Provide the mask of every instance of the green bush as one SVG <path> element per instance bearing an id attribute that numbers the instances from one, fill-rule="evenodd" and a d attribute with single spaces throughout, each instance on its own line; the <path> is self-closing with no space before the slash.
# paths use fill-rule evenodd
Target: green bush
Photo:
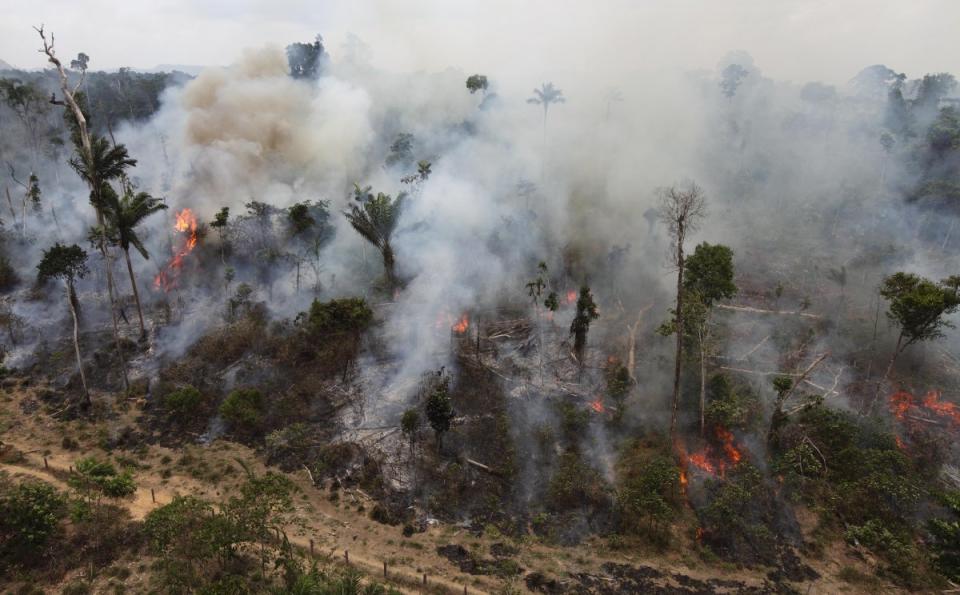
<path id="1" fill-rule="evenodd" d="M 608 487 L 598 472 L 587 464 L 576 450 L 571 449 L 565 452 L 560 458 L 558 467 L 551 479 L 547 489 L 547 506 L 554 511 L 563 511 L 591 506 L 604 506 L 608 504 Z"/>
<path id="2" fill-rule="evenodd" d="M 83 496 L 89 504 L 103 497 L 116 499 L 130 496 L 136 492 L 136 485 L 129 471 L 118 472 L 110 462 L 101 461 L 94 457 L 88 457 L 77 461 L 75 465 L 76 473 L 70 477 L 68 483 Z"/>
<path id="3" fill-rule="evenodd" d="M 0 568 L 4 567 L 6 562 L 26 562 L 41 555 L 52 537 L 58 532 L 61 520 L 66 516 L 66 500 L 61 493 L 48 484 L 36 482 L 27 482 L 18 485 L 0 496 Z"/>
<path id="4" fill-rule="evenodd" d="M 625 526 L 639 530 L 644 530 L 654 535 L 659 534 L 676 514 L 680 487 L 679 482 L 680 470 L 671 457 L 664 455 L 656 455 L 636 468 L 625 469 L 617 500 Z"/>
<path id="5" fill-rule="evenodd" d="M 165 408 L 172 414 L 179 417 L 189 416 L 197 411 L 203 400 L 201 392 L 192 386 L 187 386 L 168 393 L 163 400 Z"/>
<path id="6" fill-rule="evenodd" d="M 373 312 L 363 298 L 344 298 L 321 302 L 315 298 L 306 317 L 306 329 L 309 333 L 314 334 L 357 332 L 364 330 L 373 321 Z"/>
<path id="7" fill-rule="evenodd" d="M 265 404 L 263 397 L 259 390 L 253 389 L 237 389 L 230 393 L 220 406 L 219 411 L 223 418 L 232 425 L 244 431 L 253 431 L 263 423 Z"/>
<path id="8" fill-rule="evenodd" d="M 930 544 L 934 566 L 942 575 L 955 582 L 960 582 L 960 492 L 950 492 L 943 495 L 942 499 L 950 514 L 949 519 L 939 518 L 930 520 L 926 525 L 930 535 Z"/>

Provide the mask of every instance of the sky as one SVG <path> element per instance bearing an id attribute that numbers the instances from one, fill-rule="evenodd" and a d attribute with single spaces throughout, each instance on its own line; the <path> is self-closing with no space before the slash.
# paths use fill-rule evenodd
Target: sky
<path id="1" fill-rule="evenodd" d="M 68 59 L 81 50 L 92 56 L 91 68 L 108 70 L 123 66 L 148 69 L 161 64 L 226 65 L 236 60 L 243 48 L 310 40 L 319 32 L 335 58 L 351 33 L 369 45 L 372 65 L 392 71 L 441 70 L 450 66 L 506 77 L 542 73 L 545 77 L 588 70 L 602 76 L 646 76 L 660 69 L 711 70 L 728 51 L 747 50 L 764 73 L 780 80 L 842 84 L 867 65 L 883 63 L 914 78 L 927 72 L 960 71 L 960 38 L 955 29 L 960 20 L 960 0 L 475 0 L 44 0 L 40 2 L 0 0 L 0 59 L 22 68 L 43 67 L 33 26 L 43 24 L 56 34 L 58 51 Z"/>

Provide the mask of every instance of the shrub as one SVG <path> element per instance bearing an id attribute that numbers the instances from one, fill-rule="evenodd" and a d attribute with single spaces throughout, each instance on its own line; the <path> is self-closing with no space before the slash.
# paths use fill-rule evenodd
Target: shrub
<path id="1" fill-rule="evenodd" d="M 930 541 L 934 566 L 942 574 L 954 582 L 960 581 L 960 492 L 950 492 L 942 496 L 943 501 L 951 514 L 952 518 L 946 519 L 940 518 L 929 521 L 927 527 L 931 537 Z"/>
<path id="2" fill-rule="evenodd" d="M 774 537 L 769 528 L 772 521 L 770 492 L 764 484 L 760 470 L 748 463 L 742 462 L 727 473 L 726 478 L 712 481 L 708 486 L 709 503 L 699 511 L 704 541 L 720 555 L 754 561 L 768 561 L 775 553 Z"/>
<path id="3" fill-rule="evenodd" d="M 321 302 L 315 299 L 312 303 L 306 318 L 306 330 L 311 334 L 315 334 L 358 332 L 363 330 L 373 321 L 373 312 L 363 298 L 344 298 Z"/>
<path id="4" fill-rule="evenodd" d="M 562 511 L 590 506 L 602 506 L 607 504 L 607 486 L 603 479 L 597 471 L 585 463 L 577 450 L 570 449 L 561 455 L 558 467 L 551 479 L 547 491 L 547 506 L 556 511 Z"/>
<path id="5" fill-rule="evenodd" d="M 618 495 L 618 505 L 623 515 L 625 524 L 637 528 L 643 528 L 656 534 L 661 532 L 664 527 L 676 514 L 676 506 L 678 498 L 680 470 L 671 457 L 664 455 L 657 455 L 642 464 L 639 468 L 627 470 Z"/>
<path id="6" fill-rule="evenodd" d="M 195 412 L 201 404 L 203 399 L 200 391 L 192 386 L 185 386 L 185 387 L 172 391 L 165 396 L 163 401 L 166 408 L 170 413 L 179 417 L 188 416 Z"/>
<path id="7" fill-rule="evenodd" d="M 69 480 L 69 484 L 76 490 L 90 503 L 97 501 L 103 496 L 116 499 L 131 496 L 136 490 L 136 485 L 129 471 L 118 472 L 110 462 L 101 461 L 94 457 L 88 457 L 77 461 L 75 465 L 76 473 Z"/>
<path id="8" fill-rule="evenodd" d="M 251 431 L 256 429 L 263 423 L 265 402 L 260 391 L 255 389 L 237 389 L 230 393 L 220 406 L 219 412 L 226 421 L 244 431 Z"/>
<path id="9" fill-rule="evenodd" d="M 0 569 L 6 561 L 24 562 L 40 555 L 50 540 L 58 532 L 60 522 L 66 515 L 66 500 L 58 491 L 48 484 L 36 482 L 20 483 L 0 498 Z"/>

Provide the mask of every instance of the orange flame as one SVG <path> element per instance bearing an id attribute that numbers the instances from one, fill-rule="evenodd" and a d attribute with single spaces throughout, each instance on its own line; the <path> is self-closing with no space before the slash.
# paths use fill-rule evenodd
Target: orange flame
<path id="1" fill-rule="evenodd" d="M 597 399 L 591 402 L 590 405 L 593 410 L 598 413 L 604 413 L 605 409 L 603 402 L 601 397 L 597 397 Z"/>
<path id="2" fill-rule="evenodd" d="M 679 480 L 682 493 L 686 493 L 686 489 L 688 484 L 688 478 L 685 469 L 681 469 L 679 475 Z"/>
<path id="3" fill-rule="evenodd" d="M 198 239 L 196 218 L 191 209 L 185 208 L 175 214 L 174 230 L 182 234 L 187 234 L 182 247 L 175 251 L 174 255 L 163 270 L 154 278 L 154 287 L 166 292 L 177 286 L 180 272 L 185 257 L 193 251 L 197 244 Z"/>
<path id="4" fill-rule="evenodd" d="M 898 449 L 902 450 L 906 450 L 906 446 L 902 439 L 900 437 L 895 435 L 895 441 L 898 448 Z"/>
<path id="5" fill-rule="evenodd" d="M 469 327 L 469 320 L 467 314 L 463 314 L 458 322 L 452 325 L 452 330 L 456 333 L 461 334 L 467 331 Z"/>
<path id="6" fill-rule="evenodd" d="M 573 290 L 568 290 L 565 295 L 564 304 L 571 304 L 575 302 L 577 298 L 577 293 Z"/>
<path id="7" fill-rule="evenodd" d="M 940 417 L 946 418 L 955 426 L 960 426 L 960 409 L 953 403 L 940 400 L 941 394 L 939 390 L 931 389 L 924 397 L 922 401 L 918 401 L 911 393 L 901 390 L 889 396 L 889 406 L 892 414 L 902 422 L 907 421 L 910 409 L 924 409 Z"/>
<path id="8" fill-rule="evenodd" d="M 721 440 L 723 449 L 729 461 L 734 465 L 741 461 L 742 455 L 734 445 L 734 435 L 728 430 L 717 425 L 716 432 L 717 438 Z"/>

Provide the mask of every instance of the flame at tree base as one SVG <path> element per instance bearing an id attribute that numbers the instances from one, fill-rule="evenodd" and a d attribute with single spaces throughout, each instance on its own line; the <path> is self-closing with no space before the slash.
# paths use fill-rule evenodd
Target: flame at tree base
<path id="1" fill-rule="evenodd" d="M 178 233 L 185 235 L 182 246 L 174 252 L 174 255 L 165 267 L 154 277 L 154 288 L 166 292 L 177 287 L 184 260 L 195 248 L 198 242 L 197 223 L 196 218 L 191 209 L 185 208 L 176 213 L 174 228 Z"/>

